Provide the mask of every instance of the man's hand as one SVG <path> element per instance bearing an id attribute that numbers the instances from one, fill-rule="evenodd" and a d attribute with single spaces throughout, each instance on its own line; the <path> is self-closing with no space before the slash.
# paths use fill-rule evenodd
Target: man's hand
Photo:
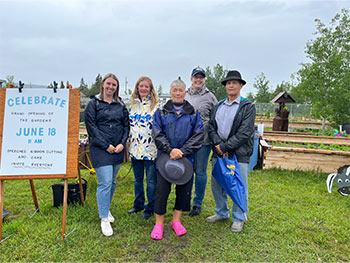
<path id="1" fill-rule="evenodd" d="M 216 151 L 218 152 L 220 156 L 224 154 L 223 153 L 221 149 L 219 144 L 215 146 Z"/>
<path id="2" fill-rule="evenodd" d="M 183 157 L 183 152 L 180 150 L 176 148 L 175 148 L 171 150 L 170 154 L 170 158 L 174 160 L 178 159 Z"/>

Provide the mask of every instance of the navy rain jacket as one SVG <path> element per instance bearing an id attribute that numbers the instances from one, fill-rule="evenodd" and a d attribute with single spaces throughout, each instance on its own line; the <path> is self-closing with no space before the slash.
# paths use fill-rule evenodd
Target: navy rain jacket
<path id="1" fill-rule="evenodd" d="M 84 112 L 86 128 L 89 136 L 89 146 L 93 167 L 97 168 L 102 166 L 119 164 L 123 162 L 125 146 L 129 133 L 129 116 L 128 111 L 124 105 L 116 102 L 108 103 L 101 100 L 97 97 L 94 97 L 88 104 Z M 111 154 L 106 151 L 110 144 L 114 146 L 120 144 L 124 145 L 124 150 L 119 153 L 115 153 Z"/>
<path id="2" fill-rule="evenodd" d="M 174 148 L 180 149 L 187 158 L 193 163 L 193 154 L 200 149 L 204 140 L 203 126 L 199 111 L 198 113 L 189 102 L 185 100 L 185 104 L 180 114 L 177 114 L 174 109 L 172 100 L 169 100 L 164 106 L 156 111 L 153 118 L 153 122 L 152 135 L 158 149 L 158 157 L 162 151 L 170 155 L 171 150 Z"/>

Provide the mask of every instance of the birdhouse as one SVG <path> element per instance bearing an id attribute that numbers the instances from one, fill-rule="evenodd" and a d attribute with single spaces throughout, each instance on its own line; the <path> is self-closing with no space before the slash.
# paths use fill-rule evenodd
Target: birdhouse
<path id="1" fill-rule="evenodd" d="M 289 112 L 288 107 L 285 106 L 285 103 L 295 103 L 295 101 L 285 90 L 284 92 L 280 92 L 276 97 L 271 100 L 272 103 L 279 103 L 279 105 L 275 110 L 276 115 L 273 121 L 273 131 L 288 131 L 288 122 Z"/>

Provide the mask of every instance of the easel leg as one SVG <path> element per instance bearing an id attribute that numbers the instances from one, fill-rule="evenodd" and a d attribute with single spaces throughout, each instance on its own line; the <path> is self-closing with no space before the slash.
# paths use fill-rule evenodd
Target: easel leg
<path id="1" fill-rule="evenodd" d="M 85 203 L 83 189 L 81 176 L 79 164 L 78 162 L 78 176 L 80 191 L 81 203 L 83 207 Z"/>
<path id="2" fill-rule="evenodd" d="M 67 202 L 67 195 L 68 185 L 68 181 L 66 178 L 64 181 L 64 191 L 63 206 L 63 210 L 62 225 L 61 242 L 63 242 L 65 237 L 65 233 L 66 219 Z"/>
<path id="3" fill-rule="evenodd" d="M 4 180 L 0 180 L 0 221 L 1 219 L 0 224 L 0 245 L 2 242 L 2 224 L 3 208 L 4 192 Z"/>
<path id="4" fill-rule="evenodd" d="M 39 208 L 36 194 L 34 185 L 33 180 L 29 180 L 30 182 L 31 189 L 33 198 L 34 204 L 36 208 L 37 213 L 38 212 L 40 211 Z"/>

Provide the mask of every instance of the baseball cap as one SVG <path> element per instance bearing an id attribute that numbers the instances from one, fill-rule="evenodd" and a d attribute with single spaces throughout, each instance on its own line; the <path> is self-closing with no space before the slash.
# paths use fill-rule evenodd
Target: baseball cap
<path id="1" fill-rule="evenodd" d="M 199 67 L 194 68 L 192 71 L 191 75 L 192 77 L 199 73 L 203 75 L 204 75 L 205 78 L 206 74 L 206 73 L 204 69 L 198 66 Z"/>

